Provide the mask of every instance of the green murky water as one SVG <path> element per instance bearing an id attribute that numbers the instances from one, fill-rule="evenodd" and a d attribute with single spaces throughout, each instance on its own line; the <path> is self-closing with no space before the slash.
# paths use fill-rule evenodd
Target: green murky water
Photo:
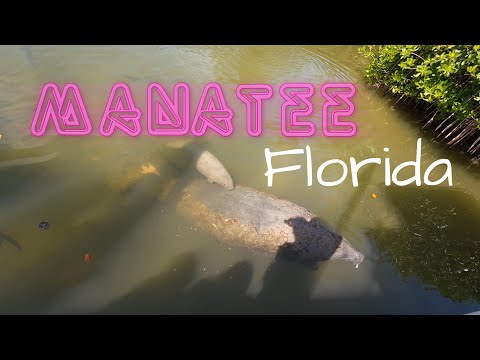
<path id="1" fill-rule="evenodd" d="M 0 55 L 0 313 L 58 313 L 62 312 L 131 313 L 466 313 L 480 309 L 480 181 L 478 168 L 456 153 L 449 152 L 422 132 L 415 116 L 393 107 L 394 103 L 362 85 L 363 60 L 357 55 L 356 47 L 244 46 L 181 47 L 173 46 L 126 47 L 80 46 L 2 46 Z M 209 135 L 198 141 L 225 164 L 237 184 L 250 186 L 302 205 L 327 221 L 367 257 L 358 269 L 345 262 L 325 262 L 315 272 L 293 263 L 276 260 L 271 256 L 221 244 L 175 213 L 175 194 L 181 184 L 198 174 L 189 170 L 189 161 L 183 150 L 165 146 L 165 139 L 144 136 L 134 139 L 116 136 L 107 139 L 96 136 L 81 138 L 46 137 L 33 139 L 28 130 L 44 82 L 78 83 L 93 122 L 98 125 L 112 84 L 121 81 L 130 84 L 139 107 L 144 109 L 146 88 L 152 81 L 170 85 L 183 80 L 192 86 L 193 91 L 214 80 L 226 88 L 228 104 L 236 111 L 235 127 L 244 128 L 244 111 L 241 103 L 232 95 L 235 84 L 253 82 L 277 85 L 287 82 L 310 82 L 318 85 L 331 81 L 350 81 L 357 85 L 355 121 L 360 131 L 352 140 L 318 136 L 308 139 L 289 139 L 279 136 L 281 98 L 277 91 L 265 108 L 265 126 L 269 134 L 257 139 L 237 134 L 227 139 Z M 266 186 L 264 149 L 287 150 L 311 145 L 314 169 L 329 159 L 384 157 L 383 148 L 389 147 L 392 166 L 414 158 L 417 138 L 422 137 L 422 173 L 429 164 L 440 158 L 449 158 L 453 166 L 453 186 L 385 187 L 383 166 L 366 166 L 360 173 L 360 187 L 353 188 L 349 179 L 337 187 L 322 187 L 316 182 L 307 188 L 305 170 L 276 175 L 272 189 Z M 130 188 L 142 164 L 154 164 L 161 176 L 150 174 Z M 303 157 L 285 158 L 285 164 L 305 163 Z M 37 225 L 45 219 L 51 223 L 49 230 L 40 230 Z M 321 111 L 321 99 L 313 99 L 316 117 Z M 82 261 L 85 253 L 93 255 L 90 264 Z M 34 159 L 28 164 L 18 159 Z M 338 176 L 333 168 L 328 176 Z"/>

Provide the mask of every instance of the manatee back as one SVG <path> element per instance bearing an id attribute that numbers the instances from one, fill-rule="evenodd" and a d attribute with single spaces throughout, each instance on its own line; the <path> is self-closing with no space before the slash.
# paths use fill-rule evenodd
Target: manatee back
<path id="1" fill-rule="evenodd" d="M 263 232 L 274 226 L 281 224 L 284 226 L 284 222 L 289 216 L 300 216 L 311 218 L 312 215 L 304 208 L 287 201 L 282 200 L 247 187 L 237 186 L 235 190 L 228 190 L 201 180 L 199 180 L 190 185 L 186 190 L 196 201 L 202 203 L 209 209 L 225 219 L 231 218 L 236 219 L 242 223 L 253 227 L 259 232 Z"/>
<path id="2" fill-rule="evenodd" d="M 325 224 L 306 209 L 289 201 L 283 200 L 247 187 L 238 186 L 232 191 L 200 179 L 187 186 L 181 195 L 177 208 L 180 213 L 193 220 L 198 227 L 214 236 L 220 241 L 230 245 L 247 247 L 251 249 L 275 253 L 280 250 L 282 255 L 309 261 L 326 260 L 333 257 L 343 238 L 335 233 Z"/>

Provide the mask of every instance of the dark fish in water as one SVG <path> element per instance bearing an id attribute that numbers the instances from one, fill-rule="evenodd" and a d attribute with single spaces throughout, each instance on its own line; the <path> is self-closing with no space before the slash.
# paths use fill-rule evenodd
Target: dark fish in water
<path id="1" fill-rule="evenodd" d="M 56 152 L 47 155 L 34 157 L 22 158 L 0 162 L 0 168 L 16 166 L 19 166 L 35 164 L 49 161 L 57 157 L 57 153 Z"/>
<path id="2" fill-rule="evenodd" d="M 0 246 L 3 241 L 4 241 L 8 242 L 18 250 L 22 250 L 22 248 L 20 244 L 14 239 L 10 236 L 4 233 L 1 233 L 0 231 Z"/>

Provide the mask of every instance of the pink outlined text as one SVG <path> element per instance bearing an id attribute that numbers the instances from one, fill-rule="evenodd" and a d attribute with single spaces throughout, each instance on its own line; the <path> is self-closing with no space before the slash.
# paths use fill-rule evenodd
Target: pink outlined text
<path id="1" fill-rule="evenodd" d="M 189 116 L 190 106 L 190 90 L 188 85 L 184 83 L 179 83 L 174 86 L 173 93 L 173 102 L 168 96 L 164 88 L 159 83 L 151 83 L 147 90 L 147 125 L 149 134 L 156 136 L 162 135 L 167 136 L 177 136 L 186 135 L 189 130 L 190 120 Z"/>
<path id="2" fill-rule="evenodd" d="M 134 137 L 139 135 L 141 131 L 140 118 L 141 114 L 140 110 L 136 108 L 128 85 L 123 83 L 117 83 L 112 87 L 102 119 L 99 130 L 100 134 L 104 136 L 111 136 L 114 132 L 116 127 L 118 128 L 130 136 Z"/>
<path id="3" fill-rule="evenodd" d="M 314 88 L 312 84 L 304 83 L 288 83 L 282 85 L 280 88 L 280 94 L 285 100 L 282 106 L 281 113 L 281 130 L 283 135 L 287 137 L 309 137 L 315 134 L 316 128 L 312 122 L 308 121 L 302 121 L 297 118 L 302 117 L 306 117 L 311 115 L 313 111 L 313 105 L 308 99 L 312 97 L 314 93 Z"/>
<path id="4" fill-rule="evenodd" d="M 220 85 L 216 83 L 210 83 L 205 86 L 194 117 L 192 127 L 192 134 L 196 136 L 203 136 L 205 133 L 208 127 L 212 129 L 219 134 L 225 137 L 230 136 L 233 132 L 233 125 L 232 123 L 233 111 L 227 107 L 223 91 Z"/>
<path id="5" fill-rule="evenodd" d="M 146 90 L 146 119 L 142 119 L 142 112 L 135 104 L 130 87 L 124 83 L 113 84 L 98 128 L 100 135 L 107 137 L 112 136 L 116 130 L 132 137 L 142 134 L 142 122 L 146 121 L 146 128 L 149 135 L 156 136 L 185 136 L 191 134 L 195 136 L 204 136 L 209 130 L 223 137 L 231 136 L 234 131 L 233 117 L 235 112 L 227 103 L 226 96 L 220 84 L 212 82 L 204 86 L 197 104 L 192 104 L 191 88 L 185 82 L 178 82 L 168 92 L 163 84 L 151 83 Z M 352 83 L 326 83 L 321 86 L 320 95 L 316 94 L 313 83 L 283 83 L 279 88 L 279 94 L 283 100 L 280 111 L 281 132 L 284 137 L 311 137 L 317 133 L 317 124 L 322 125 L 323 135 L 329 137 L 351 137 L 357 133 L 357 125 L 352 121 L 340 120 L 340 117 L 347 117 L 354 114 L 355 106 L 351 100 L 357 91 Z M 30 128 L 34 136 L 46 136 L 49 123 L 53 123 L 53 129 L 58 135 L 83 136 L 92 133 L 92 124 L 78 86 L 68 82 L 61 91 L 56 83 L 47 83 L 42 89 Z M 261 136 L 264 125 L 264 102 L 272 98 L 274 93 L 273 86 L 266 84 L 242 84 L 237 86 L 234 92 L 239 105 L 244 104 L 246 117 L 245 122 L 248 135 L 252 137 Z M 325 101 L 322 108 L 322 120 L 307 119 L 313 115 L 314 106 L 311 100 L 315 96 L 321 96 Z"/>
<path id="6" fill-rule="evenodd" d="M 271 86 L 266 84 L 242 84 L 237 87 L 236 92 L 238 98 L 246 104 L 246 117 L 247 131 L 250 136 L 255 137 L 259 136 L 262 132 L 262 107 L 263 101 L 271 98 L 273 94 L 273 90 Z"/>
<path id="7" fill-rule="evenodd" d="M 332 137 L 351 137 L 355 135 L 357 131 L 356 123 L 349 121 L 340 121 L 339 118 L 341 116 L 345 117 L 353 114 L 355 110 L 355 106 L 349 99 L 355 95 L 356 90 L 353 84 L 349 83 L 327 83 L 322 86 L 321 91 L 323 97 L 327 100 L 324 104 L 322 110 L 322 122 L 323 124 L 322 129 L 325 136 Z M 329 117 L 329 107 L 342 105 L 342 103 L 339 99 L 343 101 L 347 105 L 347 109 L 336 109 L 332 110 Z M 331 129 L 331 126 L 340 127 L 344 127 L 341 129 Z M 329 89 L 333 89 L 329 95 L 327 91 Z"/>
<path id="8" fill-rule="evenodd" d="M 70 83 L 65 85 L 62 92 L 60 92 L 58 85 L 54 83 L 48 83 L 43 87 L 31 126 L 31 131 L 34 136 L 43 136 L 46 132 L 50 120 L 53 121 L 56 132 L 61 135 L 70 136 L 81 136 L 90 134 L 92 130 L 92 125 L 87 112 L 82 98 L 78 86 Z"/>

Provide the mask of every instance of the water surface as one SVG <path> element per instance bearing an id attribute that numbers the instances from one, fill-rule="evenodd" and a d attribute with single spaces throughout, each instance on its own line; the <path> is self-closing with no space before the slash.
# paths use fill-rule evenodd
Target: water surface
<path id="1" fill-rule="evenodd" d="M 364 86 L 362 74 L 365 64 L 354 46 L 0 46 L 0 266 L 0 313 L 94 312 L 99 313 L 377 313 L 460 314 L 480 309 L 480 184 L 478 168 L 461 155 L 446 150 L 418 126 L 419 116 L 396 108 L 393 101 Z M 99 123 L 111 86 L 120 80 L 131 85 L 140 108 L 144 108 L 146 87 L 152 82 L 171 84 L 182 81 L 191 85 L 194 98 L 205 83 L 216 81 L 230 91 L 226 98 L 235 112 L 235 128 L 244 129 L 244 107 L 232 94 L 236 83 L 271 83 L 277 92 L 265 107 L 266 135 L 252 139 L 238 132 L 232 137 L 207 136 L 197 141 L 223 162 L 237 182 L 300 204 L 328 222 L 367 257 L 358 269 L 346 262 L 324 262 L 314 271 L 269 255 L 226 246 L 177 215 L 175 192 L 189 179 L 200 175 L 191 171 L 186 151 L 166 146 L 165 139 L 144 136 L 134 139 L 118 136 L 106 139 L 96 136 L 77 138 L 50 137 L 33 138 L 28 131 L 42 85 L 48 82 L 79 84 L 94 125 Z M 385 157 L 384 147 L 388 147 L 392 166 L 415 158 L 416 140 L 422 136 L 422 175 L 428 165 L 441 157 L 452 160 L 454 185 L 385 187 L 383 166 L 371 165 L 360 170 L 360 187 L 354 188 L 349 179 L 336 187 L 322 187 L 316 182 L 307 188 L 305 170 L 276 175 L 273 188 L 267 187 L 264 147 L 277 151 L 311 146 L 315 170 L 324 160 L 357 158 Z M 281 103 L 277 85 L 287 82 L 311 82 L 317 87 L 329 81 L 356 83 L 358 92 L 355 98 L 358 135 L 350 139 L 326 138 L 320 134 L 307 140 L 280 137 L 279 111 Z M 151 175 L 134 187 L 141 164 L 154 163 L 161 176 Z M 305 163 L 302 157 L 294 156 L 277 161 L 277 166 Z M 315 118 L 320 119 L 322 99 L 314 98 Z M 50 221 L 49 230 L 38 229 L 40 221 Z M 332 168 L 325 176 L 335 179 L 338 169 Z M 83 254 L 92 253 L 92 261 L 86 265 Z"/>

